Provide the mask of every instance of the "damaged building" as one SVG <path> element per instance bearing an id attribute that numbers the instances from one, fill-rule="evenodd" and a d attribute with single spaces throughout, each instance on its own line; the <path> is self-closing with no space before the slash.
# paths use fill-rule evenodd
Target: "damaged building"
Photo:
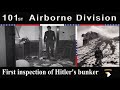
<path id="1" fill-rule="evenodd" d="M 0 26 L 0 50 L 0 67 L 74 67 L 75 65 L 75 27 L 73 26 L 51 26 L 51 30 L 55 32 L 56 40 L 54 46 L 54 57 L 47 58 L 46 46 L 44 42 L 44 37 L 45 33 L 47 30 L 47 26 Z"/>
<path id="2" fill-rule="evenodd" d="M 17 32 L 16 35 L 16 45 L 16 57 L 17 63 L 16 63 L 18 67 L 23 66 L 24 68 L 23 64 L 21 65 L 20 66 L 19 62 L 25 62 L 27 66 L 34 67 L 74 67 L 75 65 L 74 59 L 75 55 L 75 27 L 73 26 L 51 26 L 51 30 L 55 32 L 55 35 L 56 39 L 54 45 L 54 57 L 47 58 L 47 54 L 46 45 L 44 41 L 45 32 L 48 31 L 47 28 L 47 26 L 18 26 L 16 27 L 15 27 Z M 27 63 L 28 62 L 30 63 Z"/>

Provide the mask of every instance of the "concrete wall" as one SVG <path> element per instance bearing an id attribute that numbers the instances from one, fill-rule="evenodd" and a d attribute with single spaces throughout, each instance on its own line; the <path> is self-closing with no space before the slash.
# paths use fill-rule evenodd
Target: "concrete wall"
<path id="1" fill-rule="evenodd" d="M 6 49 L 5 36 L 5 27 L 1 26 L 0 27 L 0 67 L 6 67 Z"/>
<path id="2" fill-rule="evenodd" d="M 75 27 L 73 26 L 62 26 L 64 27 L 60 27 L 59 38 L 59 40 L 71 40 L 71 37 L 69 37 L 75 34 Z"/>
<path id="3" fill-rule="evenodd" d="M 22 26 L 20 29 L 19 34 L 21 39 L 22 38 L 28 37 L 29 40 L 39 40 L 39 26 Z"/>

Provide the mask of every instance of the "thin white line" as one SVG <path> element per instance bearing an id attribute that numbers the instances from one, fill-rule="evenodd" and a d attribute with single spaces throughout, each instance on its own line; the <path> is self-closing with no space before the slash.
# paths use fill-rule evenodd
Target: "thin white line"
<path id="1" fill-rule="evenodd" d="M 40 24 L 40 26 L 64 26 L 64 24 Z"/>
<path id="2" fill-rule="evenodd" d="M 75 26 L 75 39 L 77 42 L 77 32 L 78 26 Z"/>

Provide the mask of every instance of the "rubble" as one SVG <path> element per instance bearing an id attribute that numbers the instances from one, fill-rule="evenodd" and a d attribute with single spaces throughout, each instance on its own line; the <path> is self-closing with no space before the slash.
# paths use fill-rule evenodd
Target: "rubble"
<path id="1" fill-rule="evenodd" d="M 42 64 L 41 65 L 41 66 L 46 67 L 51 64 L 48 63 L 44 63 Z"/>
<path id="2" fill-rule="evenodd" d="M 16 67 L 30 67 L 30 63 L 26 60 L 22 59 L 18 60 L 16 62 Z"/>
<path id="3" fill-rule="evenodd" d="M 72 63 L 69 59 L 66 59 L 62 60 L 58 60 L 57 62 L 62 64 L 73 65 L 73 61 Z"/>
<path id="4" fill-rule="evenodd" d="M 33 63 L 33 67 L 43 67 L 40 65 L 37 64 L 39 63 Z"/>
<path id="5" fill-rule="evenodd" d="M 47 59 L 43 59 L 43 57 L 41 57 L 37 60 L 34 60 L 30 61 L 32 60 L 29 61 L 31 66 L 33 67 L 58 67 L 69 66 L 73 66 L 73 62 L 72 62 L 68 59 L 63 59 L 55 60 Z M 59 66 L 57 66 L 57 65 L 58 65 Z"/>
<path id="6" fill-rule="evenodd" d="M 57 63 L 55 64 L 53 64 L 48 67 L 63 67 L 61 64 Z"/>

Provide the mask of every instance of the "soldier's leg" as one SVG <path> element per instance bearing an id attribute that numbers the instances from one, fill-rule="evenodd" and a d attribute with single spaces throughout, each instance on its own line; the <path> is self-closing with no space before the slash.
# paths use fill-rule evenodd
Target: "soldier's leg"
<path id="1" fill-rule="evenodd" d="M 50 58 L 50 54 L 49 47 L 50 46 L 48 41 L 47 43 L 46 41 L 46 47 L 47 57 Z"/>
<path id="2" fill-rule="evenodd" d="M 114 54 L 115 50 L 116 49 L 113 49 L 112 54 Z"/>
<path id="3" fill-rule="evenodd" d="M 99 63 L 101 67 L 102 65 L 102 60 L 100 58 Z"/>
<path id="4" fill-rule="evenodd" d="M 54 41 L 51 41 L 50 43 L 51 55 L 53 58 L 54 56 Z"/>
<path id="5" fill-rule="evenodd" d="M 100 59 L 96 58 L 95 66 L 96 65 L 98 64 L 98 60 Z"/>
<path id="6" fill-rule="evenodd" d="M 101 68 L 102 65 L 101 58 L 98 58 L 98 64 Z"/>

